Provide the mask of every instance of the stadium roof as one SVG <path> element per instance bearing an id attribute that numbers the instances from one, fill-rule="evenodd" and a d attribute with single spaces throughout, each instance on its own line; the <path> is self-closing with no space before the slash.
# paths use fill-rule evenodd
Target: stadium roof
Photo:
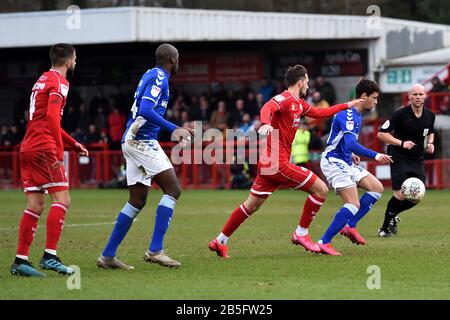
<path id="1" fill-rule="evenodd" d="M 392 59 L 386 61 L 385 66 L 393 67 L 394 66 L 422 65 L 446 64 L 450 62 L 450 48 L 443 48 L 441 49 L 433 50 L 420 53 L 404 57 Z"/>
<path id="2" fill-rule="evenodd" d="M 143 7 L 115 7 L 117 8 L 82 9 L 77 22 L 77 15 L 71 11 L 45 11 L 26 13 L 0 14 L 0 47 L 44 46 L 63 41 L 76 44 L 115 43 L 124 42 L 194 41 L 259 40 L 295 40 L 318 39 L 372 39 L 381 37 L 384 28 L 370 28 L 370 16 L 355 16 L 287 13 L 204 10 Z M 442 29 L 442 25 L 415 22 L 411 21 L 380 18 L 384 23 L 397 24 L 401 27 L 422 26 L 433 29 Z"/>

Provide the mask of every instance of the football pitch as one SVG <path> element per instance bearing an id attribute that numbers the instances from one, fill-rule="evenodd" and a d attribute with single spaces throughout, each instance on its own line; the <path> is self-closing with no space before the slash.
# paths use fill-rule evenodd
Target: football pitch
<path id="1" fill-rule="evenodd" d="M 275 192 L 265 205 L 241 226 L 229 241 L 229 253 L 232 258 L 224 261 L 208 250 L 208 242 L 218 234 L 231 211 L 245 200 L 249 191 L 184 191 L 178 203 L 165 242 L 169 255 L 181 261 L 183 265 L 177 270 L 143 262 L 142 258 L 151 238 L 156 207 L 162 191 L 152 189 L 145 209 L 141 212 L 117 254 L 125 262 L 135 266 L 136 270 L 101 270 L 96 267 L 95 262 L 108 238 L 117 215 L 128 197 L 128 190 L 71 190 L 72 206 L 68 213 L 58 254 L 66 264 L 80 266 L 80 289 L 68 289 L 67 278 L 50 271 L 45 271 L 47 278 L 22 278 L 10 276 L 9 270 L 17 245 L 17 226 L 25 205 L 25 197 L 21 191 L 0 191 L 0 299 L 233 299 L 446 299 L 450 299 L 450 200 L 450 191 L 428 191 L 423 201 L 415 208 L 402 214 L 398 235 L 391 238 L 377 238 L 377 231 L 382 221 L 386 204 L 392 193 L 388 190 L 365 218 L 360 223 L 358 228 L 367 241 L 365 246 L 354 246 L 348 239 L 338 236 L 333 242 L 335 248 L 343 253 L 342 258 L 309 253 L 302 248 L 291 244 L 290 237 L 297 224 L 306 194 L 298 191 L 282 190 Z M 310 228 L 312 239 L 319 240 L 340 205 L 340 199 L 330 192 L 327 201 Z M 30 260 L 38 267 L 45 240 L 45 213 L 39 224 L 36 238 L 30 253 Z"/>

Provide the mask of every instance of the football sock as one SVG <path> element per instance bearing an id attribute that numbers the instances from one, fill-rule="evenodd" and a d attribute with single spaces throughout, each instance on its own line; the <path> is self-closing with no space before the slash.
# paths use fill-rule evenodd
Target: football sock
<path id="1" fill-rule="evenodd" d="M 164 237 L 172 219 L 173 211 L 175 207 L 176 203 L 176 199 L 168 195 L 164 194 L 161 199 L 159 204 L 156 210 L 155 224 L 152 239 L 149 249 L 152 252 L 157 252 L 163 250 L 163 243 Z"/>
<path id="2" fill-rule="evenodd" d="M 250 215 L 244 205 L 245 204 L 242 204 L 236 208 L 235 209 L 230 216 L 227 221 L 222 230 L 222 232 L 225 236 L 230 237 L 236 230 Z"/>
<path id="3" fill-rule="evenodd" d="M 376 202 L 381 198 L 381 194 L 377 192 L 366 192 L 360 199 L 360 207 L 357 213 L 349 220 L 348 225 L 351 229 L 352 228 L 356 227 L 357 223 L 365 216 Z"/>
<path id="4" fill-rule="evenodd" d="M 391 220 L 400 213 L 413 207 L 418 204 L 407 200 L 400 200 L 398 199 L 394 196 L 392 196 L 388 203 L 385 214 L 384 223 L 383 221 L 382 229 L 387 229 L 389 225 Z"/>
<path id="5" fill-rule="evenodd" d="M 46 240 L 45 251 L 51 254 L 56 256 L 57 245 L 64 225 L 65 215 L 67 211 L 67 207 L 60 203 L 54 202 L 51 206 L 47 219 L 46 226 L 46 232 L 47 236 Z"/>
<path id="6" fill-rule="evenodd" d="M 308 229 L 312 221 L 313 220 L 323 204 L 325 200 L 325 199 L 320 198 L 317 196 L 310 194 L 312 195 L 309 195 L 305 202 L 302 215 L 300 219 L 299 225 L 303 228 Z"/>
<path id="7" fill-rule="evenodd" d="M 37 228 L 37 223 L 39 218 L 38 214 L 28 209 L 26 209 L 23 214 L 19 226 L 18 247 L 16 257 L 24 260 L 28 260 L 29 250 L 34 238 Z"/>
<path id="8" fill-rule="evenodd" d="M 304 228 L 299 225 L 299 227 L 298 225 L 296 230 L 297 231 L 295 231 L 298 236 L 304 236 L 308 234 L 308 229 L 306 228 Z"/>
<path id="9" fill-rule="evenodd" d="M 230 238 L 222 233 L 221 232 L 217 238 L 216 238 L 219 243 L 225 245 L 227 245 L 229 239 Z"/>
<path id="10" fill-rule="evenodd" d="M 131 226 L 134 219 L 140 211 L 140 209 L 137 209 L 127 202 L 119 214 L 117 218 L 116 223 L 113 230 L 109 240 L 102 254 L 103 256 L 108 257 L 114 257 L 119 246 L 122 241 L 125 237 Z"/>
<path id="11" fill-rule="evenodd" d="M 332 238 L 345 226 L 349 219 L 350 219 L 357 213 L 358 209 L 354 204 L 345 203 L 336 214 L 332 222 L 324 234 L 321 239 L 321 244 L 326 244 L 330 243 Z"/>

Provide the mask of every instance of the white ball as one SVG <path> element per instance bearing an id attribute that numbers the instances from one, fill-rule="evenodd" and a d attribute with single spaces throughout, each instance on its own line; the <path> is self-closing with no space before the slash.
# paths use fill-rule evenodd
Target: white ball
<path id="1" fill-rule="evenodd" d="M 417 201 L 422 199 L 425 195 L 426 189 L 424 184 L 420 179 L 412 177 L 407 179 L 403 182 L 401 187 L 401 191 L 404 197 L 408 200 L 413 200 Z"/>

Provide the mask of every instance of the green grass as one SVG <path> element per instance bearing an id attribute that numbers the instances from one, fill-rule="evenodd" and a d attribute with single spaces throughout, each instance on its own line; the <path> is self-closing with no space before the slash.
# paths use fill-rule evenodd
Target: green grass
<path id="1" fill-rule="evenodd" d="M 81 267 L 81 290 L 68 290 L 65 277 L 46 270 L 47 278 L 41 279 L 11 277 L 9 267 L 15 254 L 17 238 L 17 226 L 25 205 L 25 197 L 21 191 L 0 191 L 0 299 L 450 299 L 450 252 L 448 248 L 450 241 L 449 191 L 429 191 L 422 204 L 402 215 L 398 236 L 391 238 L 376 238 L 376 232 L 382 221 L 386 203 L 392 194 L 389 190 L 358 227 L 367 240 L 367 246 L 357 246 L 338 236 L 332 244 L 345 255 L 338 257 L 311 254 L 290 243 L 290 237 L 298 222 L 298 218 L 306 196 L 302 191 L 278 190 L 255 215 L 244 223 L 231 239 L 229 253 L 232 258 L 228 260 L 220 259 L 207 249 L 208 242 L 219 233 L 230 212 L 247 197 L 248 191 L 185 191 L 179 202 L 165 242 L 169 254 L 184 264 L 178 269 L 170 269 L 142 262 L 142 257 L 149 244 L 154 221 L 154 211 L 161 195 L 160 191 L 152 191 L 146 208 L 139 216 L 121 247 L 118 254 L 124 261 L 137 267 L 132 271 L 96 269 L 95 262 L 110 234 L 114 222 L 128 195 L 127 190 L 71 190 L 72 207 L 68 213 L 58 255 L 67 263 Z M 316 241 L 322 235 L 340 204 L 339 198 L 330 193 L 326 203 L 311 227 L 311 235 Z M 30 257 L 36 266 L 42 253 L 45 238 L 45 217 L 41 219 Z M 367 269 L 372 264 L 381 268 L 381 289 L 369 290 L 365 284 L 369 276 Z"/>

